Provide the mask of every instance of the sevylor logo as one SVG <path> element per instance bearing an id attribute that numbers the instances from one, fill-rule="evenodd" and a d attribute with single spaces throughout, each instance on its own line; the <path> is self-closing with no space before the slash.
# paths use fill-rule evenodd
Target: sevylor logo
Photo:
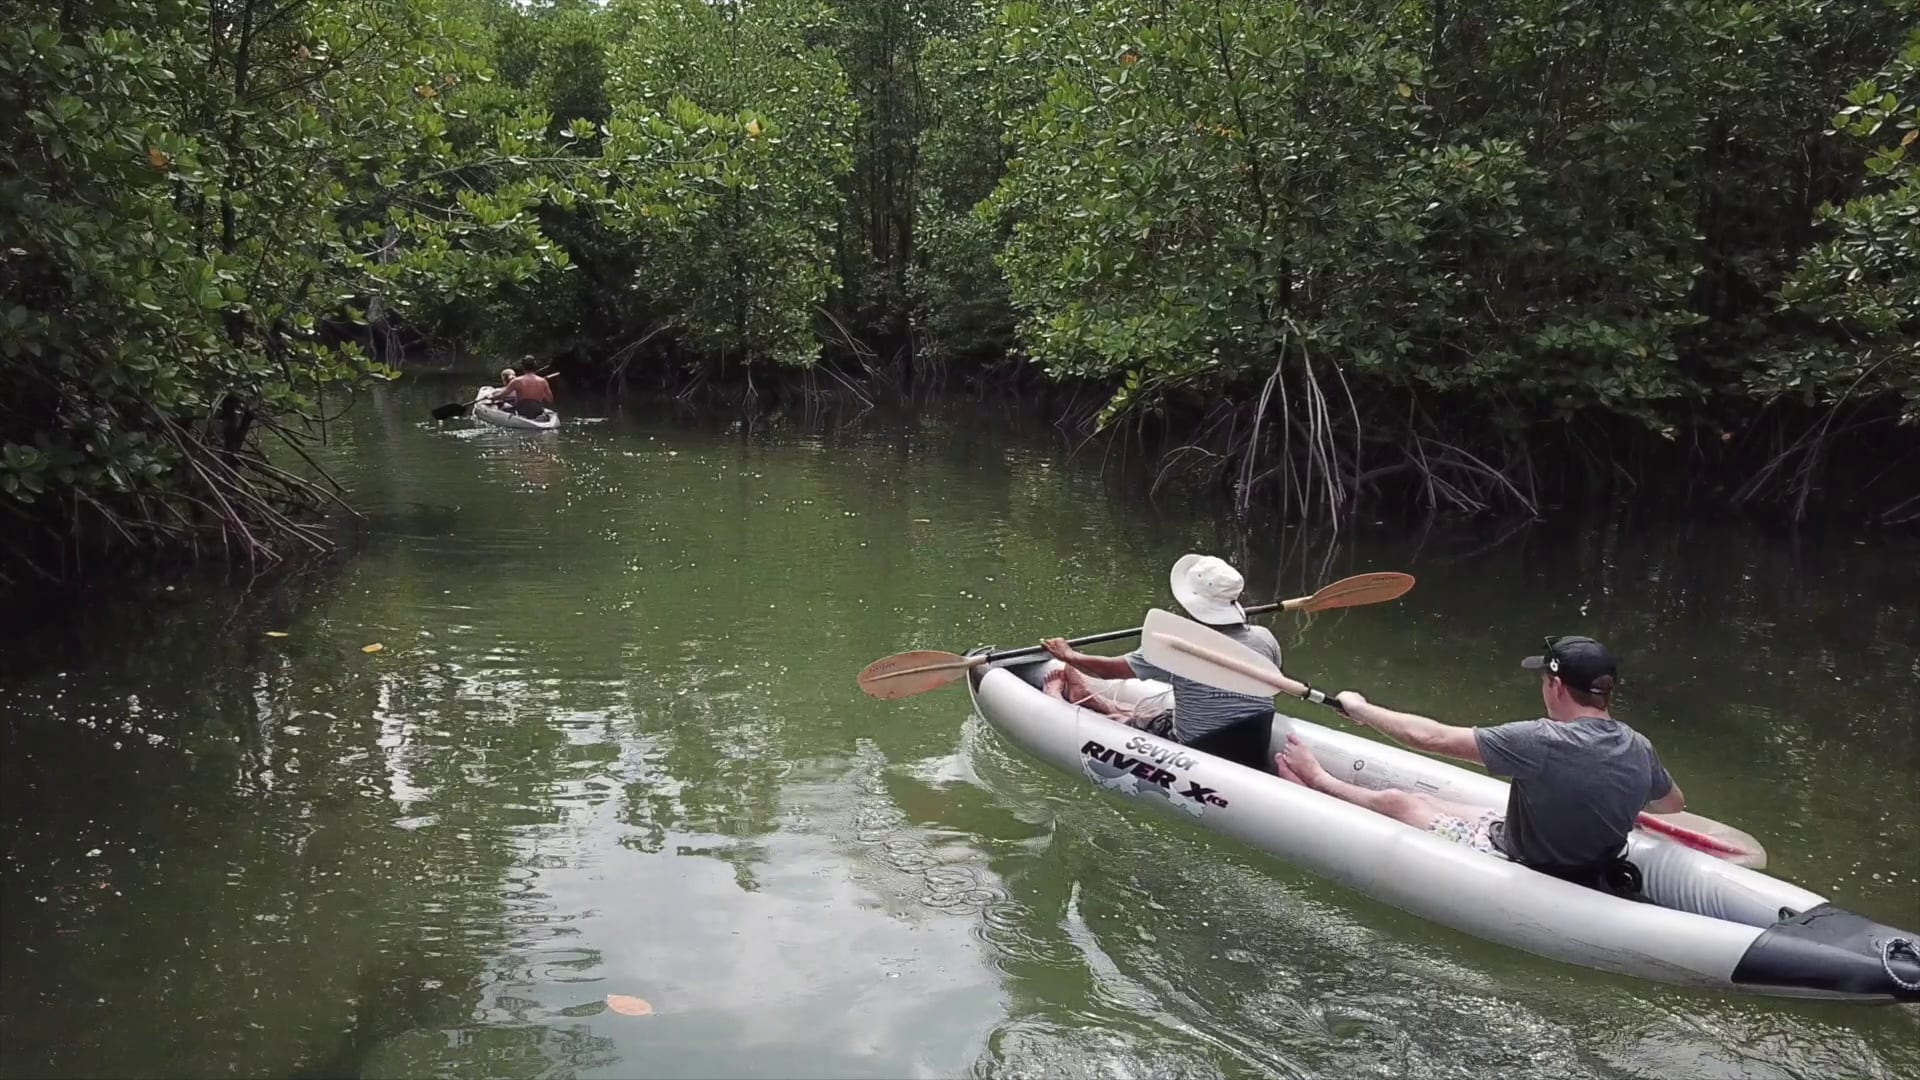
<path id="1" fill-rule="evenodd" d="M 1158 797 L 1192 816 L 1198 817 L 1209 807 L 1225 808 L 1229 803 L 1213 789 L 1186 778 L 1166 767 L 1191 768 L 1198 762 L 1178 749 L 1137 735 L 1128 742 L 1126 750 L 1111 749 L 1096 741 L 1088 741 L 1081 748 L 1083 772 L 1097 787 L 1133 798 L 1144 795 Z"/>

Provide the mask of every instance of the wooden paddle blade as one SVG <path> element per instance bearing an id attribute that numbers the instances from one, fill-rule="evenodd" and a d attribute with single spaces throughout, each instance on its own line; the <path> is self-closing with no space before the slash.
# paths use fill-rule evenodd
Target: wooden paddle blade
<path id="1" fill-rule="evenodd" d="M 985 662 L 985 656 L 963 657 L 949 652 L 929 650 L 899 653 L 875 661 L 860 672 L 857 682 L 864 693 L 882 700 L 896 700 L 928 691 L 955 681 L 968 670 Z"/>
<path id="2" fill-rule="evenodd" d="M 1249 648 L 1216 631 L 1162 609 L 1151 609 L 1143 626 L 1142 645 L 1146 660 L 1176 675 L 1230 691 L 1267 697 L 1283 689 L 1288 681 L 1272 663 Z"/>
<path id="3" fill-rule="evenodd" d="M 1348 577 L 1325 586 L 1310 596 L 1283 602 L 1282 609 L 1292 611 L 1318 612 L 1388 602 L 1399 598 L 1414 586 L 1415 580 L 1411 575 L 1398 572 L 1374 572 Z"/>

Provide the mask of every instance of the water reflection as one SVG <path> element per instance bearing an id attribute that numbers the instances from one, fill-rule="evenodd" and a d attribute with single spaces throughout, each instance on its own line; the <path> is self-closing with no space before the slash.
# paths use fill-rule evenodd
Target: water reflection
<path id="1" fill-rule="evenodd" d="M 1893 923 L 1920 925 L 1910 853 L 1920 839 L 1920 733 L 1905 706 L 1920 675 L 1920 563 L 1910 542 L 1843 536 L 1798 544 L 1627 518 L 1587 530 L 1372 527 L 1334 547 L 1283 522 L 1228 523 L 1126 495 L 1126 483 L 970 418 L 865 423 L 831 438 L 672 426 L 633 409 L 541 440 L 418 421 L 445 387 L 389 392 L 344 424 L 329 456 L 368 512 L 356 558 L 272 589 L 201 577 L 100 604 L 15 646 L 1 690 L 0 1073 L 46 1075 L 1494 1075 L 1895 1075 L 1920 1071 L 1913 1014 L 1724 999 L 1564 968 L 1442 931 L 1180 823 L 1139 814 L 1015 754 L 967 713 L 960 687 L 889 705 L 855 694 L 851 675 L 872 658 L 909 647 L 960 648 L 1135 625 L 1182 550 L 1234 551 L 1261 595 L 1300 595 L 1345 572 L 1408 568 L 1421 585 L 1393 608 L 1281 623 L 1290 669 L 1466 723 L 1532 714 L 1534 688 L 1511 665 L 1543 633 L 1590 629 L 1629 657 L 1627 707 L 1701 807 L 1763 837 L 1780 872 Z M 645 997 L 653 1016 L 610 1013 L 607 994 Z"/>

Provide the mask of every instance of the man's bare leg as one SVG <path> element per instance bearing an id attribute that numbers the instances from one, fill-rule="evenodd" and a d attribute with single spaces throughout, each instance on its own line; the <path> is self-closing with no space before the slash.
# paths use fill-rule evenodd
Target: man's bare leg
<path id="1" fill-rule="evenodd" d="M 1384 815 L 1423 830 L 1430 828 L 1438 816 L 1450 814 L 1470 821 L 1488 808 L 1465 806 L 1394 788 L 1370 789 L 1341 780 L 1327 773 L 1310 751 L 1296 736 L 1289 735 L 1284 751 L 1275 758 L 1276 767 L 1283 778 Z"/>
<path id="2" fill-rule="evenodd" d="M 1114 717 L 1123 721 L 1131 721 L 1133 712 L 1130 708 L 1101 695 L 1088 684 L 1084 675 L 1075 668 L 1063 664 L 1047 676 L 1042 689 L 1050 695 L 1101 714 Z"/>

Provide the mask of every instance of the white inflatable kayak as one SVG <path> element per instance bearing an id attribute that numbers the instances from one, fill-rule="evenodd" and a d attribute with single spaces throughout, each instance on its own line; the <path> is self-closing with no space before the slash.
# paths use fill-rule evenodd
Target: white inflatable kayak
<path id="1" fill-rule="evenodd" d="M 475 392 L 476 402 L 471 411 L 476 423 L 511 429 L 543 431 L 554 430 L 560 422 L 559 415 L 550 407 L 537 418 L 526 418 L 511 410 L 500 407 L 485 399 L 485 395 L 497 387 L 481 387 Z"/>
<path id="2" fill-rule="evenodd" d="M 1433 922 L 1551 959 L 1680 985 L 1784 996 L 1883 1002 L 1920 1000 L 1920 935 L 1895 930 L 1829 904 L 1818 894 L 1639 829 L 1631 836 L 1627 855 L 1640 871 L 1646 903 L 1572 884 L 1278 778 L 1173 743 L 1047 695 L 1038 688 L 1050 661 L 973 670 L 969 682 L 975 709 L 995 730 L 1032 755 L 1119 797 L 1163 808 Z M 1399 748 L 1278 714 L 1272 748 L 1278 753 L 1289 731 L 1299 736 L 1332 774 L 1365 786 L 1419 790 L 1456 802 L 1505 808 L 1508 786 L 1500 780 Z M 1168 691 L 1164 683 L 1089 680 L 1110 696 L 1129 701 Z"/>

